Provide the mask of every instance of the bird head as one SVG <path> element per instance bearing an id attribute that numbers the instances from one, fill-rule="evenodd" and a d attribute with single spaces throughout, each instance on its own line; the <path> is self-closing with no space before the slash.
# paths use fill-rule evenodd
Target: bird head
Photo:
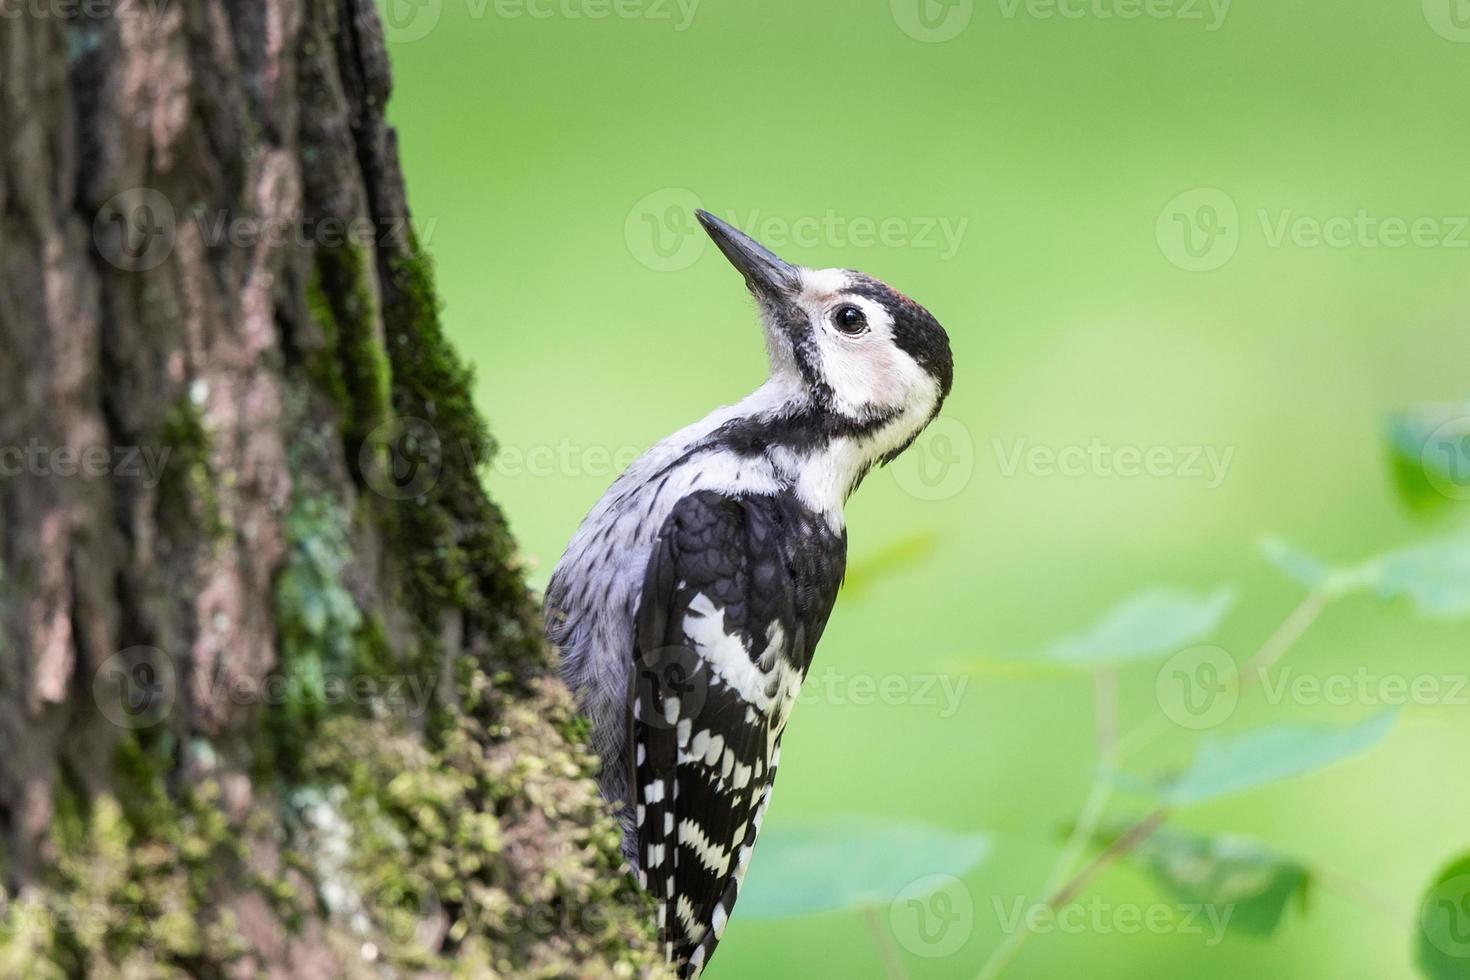
<path id="1" fill-rule="evenodd" d="M 785 262 L 753 238 L 701 209 L 696 215 L 707 233 L 743 278 L 756 301 L 765 334 L 772 381 L 806 403 L 796 409 L 818 419 L 834 438 L 847 437 L 873 458 L 866 463 L 886 463 L 901 453 L 937 414 L 952 384 L 953 362 L 947 333 L 926 309 L 883 282 L 862 273 L 844 269 L 810 269 Z"/>

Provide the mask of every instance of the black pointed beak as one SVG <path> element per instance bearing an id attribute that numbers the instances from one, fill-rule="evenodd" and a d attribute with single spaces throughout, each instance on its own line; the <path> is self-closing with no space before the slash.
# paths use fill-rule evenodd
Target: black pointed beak
<path id="1" fill-rule="evenodd" d="M 772 297 L 788 297 L 800 288 L 799 268 L 784 261 L 751 237 L 706 211 L 696 209 L 696 216 L 710 237 L 734 267 L 742 273 L 749 288 L 754 292 Z"/>

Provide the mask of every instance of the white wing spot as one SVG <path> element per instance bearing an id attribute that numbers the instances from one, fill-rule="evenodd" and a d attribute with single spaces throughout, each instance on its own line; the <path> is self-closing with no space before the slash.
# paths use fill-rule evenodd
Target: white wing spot
<path id="1" fill-rule="evenodd" d="M 712 929 L 717 940 L 722 938 L 725 927 L 728 919 L 726 911 L 722 903 L 716 903 L 712 916 Z"/>
<path id="2" fill-rule="evenodd" d="M 709 742 L 704 757 L 706 764 L 712 767 L 718 764 L 720 757 L 724 750 L 724 740 L 723 735 L 716 734 Z"/>

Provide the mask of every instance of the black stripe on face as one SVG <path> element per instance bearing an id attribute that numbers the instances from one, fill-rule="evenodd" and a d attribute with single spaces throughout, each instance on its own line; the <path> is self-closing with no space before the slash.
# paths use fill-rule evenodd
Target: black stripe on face
<path id="1" fill-rule="evenodd" d="M 820 349 L 815 334 L 815 328 L 804 310 L 798 304 L 787 302 L 779 305 L 773 303 L 768 309 L 768 314 L 777 329 L 790 343 L 794 361 L 808 390 L 819 404 L 832 405 L 833 391 L 822 377 Z"/>
<path id="2" fill-rule="evenodd" d="M 895 345 L 907 354 L 940 385 L 940 405 L 950 391 L 953 378 L 953 360 L 948 335 L 935 318 L 922 306 L 878 280 L 859 272 L 849 272 L 852 282 L 847 291 L 875 302 L 884 308 L 893 320 L 893 338 Z"/>

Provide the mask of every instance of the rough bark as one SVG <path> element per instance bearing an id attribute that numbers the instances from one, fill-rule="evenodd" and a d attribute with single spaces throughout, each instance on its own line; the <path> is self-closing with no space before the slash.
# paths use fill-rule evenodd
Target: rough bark
<path id="1" fill-rule="evenodd" d="M 442 338 L 430 274 L 411 232 L 393 132 L 383 119 L 391 77 L 371 0 L 0 0 L 0 602 L 0 976 L 77 977 L 626 976 L 651 970 L 645 907 L 618 870 L 617 833 L 596 797 L 578 722 L 555 680 L 506 527 L 476 479 L 491 442 L 471 403 L 470 375 Z"/>

